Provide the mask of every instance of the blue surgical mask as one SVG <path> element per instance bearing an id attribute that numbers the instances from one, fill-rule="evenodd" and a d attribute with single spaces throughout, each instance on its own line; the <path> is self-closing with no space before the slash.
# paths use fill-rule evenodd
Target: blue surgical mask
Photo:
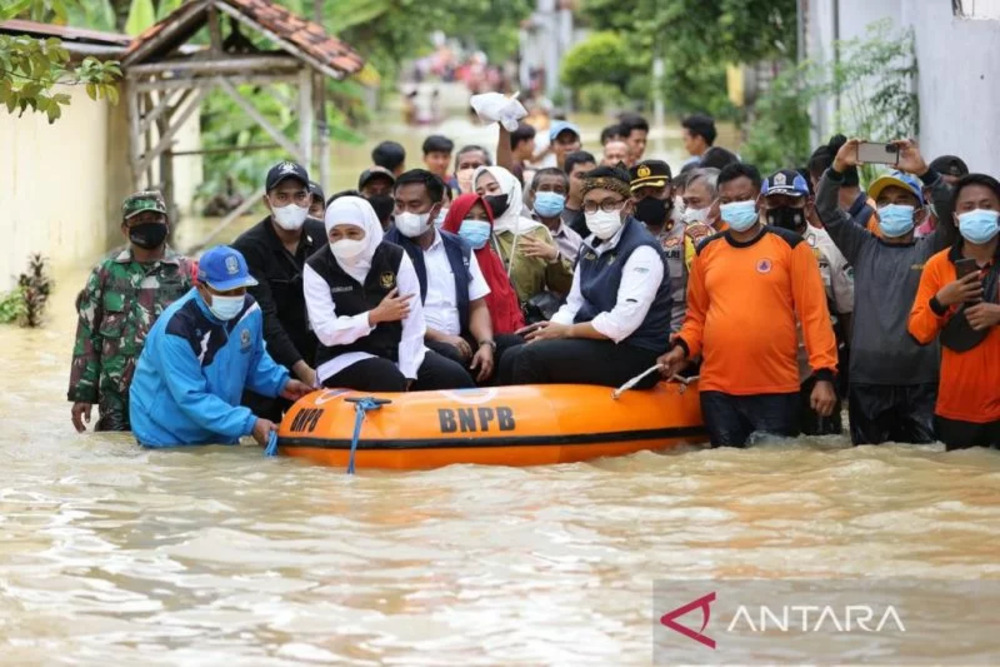
<path id="1" fill-rule="evenodd" d="M 720 205 L 720 212 L 722 220 L 730 226 L 734 231 L 741 232 L 748 230 L 758 221 L 758 214 L 755 200 L 747 200 Z"/>
<path id="2" fill-rule="evenodd" d="M 884 238 L 895 238 L 900 237 L 911 231 L 914 227 L 914 207 L 909 205 L 905 205 L 889 204 L 878 209 L 879 227 Z"/>
<path id="3" fill-rule="evenodd" d="M 536 194 L 534 206 L 535 212 L 540 216 L 550 218 L 557 216 L 562 213 L 565 207 L 566 199 L 564 195 L 554 192 L 548 191 L 541 191 Z"/>
<path id="4" fill-rule="evenodd" d="M 962 237 L 971 243 L 979 245 L 988 243 L 995 237 L 1000 229 L 998 225 L 998 217 L 1000 213 L 991 210 L 978 209 L 958 215 L 959 231 Z"/>
<path id="5" fill-rule="evenodd" d="M 211 303 L 207 304 L 210 310 L 214 316 L 223 321 L 228 321 L 233 319 L 242 311 L 245 301 L 245 295 L 235 296 L 224 296 L 213 294 L 211 296 Z"/>
<path id="6" fill-rule="evenodd" d="M 483 248 L 490 237 L 492 228 L 489 222 L 479 220 L 467 219 L 463 221 L 459 230 L 459 236 L 465 240 L 476 250 Z"/>
<path id="7" fill-rule="evenodd" d="M 443 207 L 438 215 L 434 221 L 434 226 L 439 229 L 443 226 L 446 216 L 448 215 L 449 209 L 448 207 Z"/>

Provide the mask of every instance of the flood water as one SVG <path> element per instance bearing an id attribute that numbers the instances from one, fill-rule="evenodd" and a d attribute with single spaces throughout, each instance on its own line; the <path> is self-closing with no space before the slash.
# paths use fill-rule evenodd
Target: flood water
<path id="1" fill-rule="evenodd" d="M 207 665 L 378 664 L 631 665 L 651 662 L 652 581 L 667 578 L 905 577 L 969 579 L 1000 578 L 1000 451 L 945 453 L 941 446 L 848 447 L 846 438 L 798 441 L 745 450 L 690 450 L 579 464 L 522 469 L 457 466 L 428 472 L 390 473 L 362 470 L 357 477 L 287 459 L 264 459 L 256 446 L 151 452 L 139 449 L 127 435 L 75 434 L 65 396 L 75 321 L 72 302 L 86 272 L 60 274 L 48 325 L 42 331 L 0 327 L 4 365 L 0 388 L 0 664 Z M 984 628 L 981 651 L 996 640 Z"/>

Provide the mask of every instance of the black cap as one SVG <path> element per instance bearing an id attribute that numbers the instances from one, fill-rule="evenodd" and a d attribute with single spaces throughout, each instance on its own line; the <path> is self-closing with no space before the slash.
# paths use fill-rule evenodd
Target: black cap
<path id="1" fill-rule="evenodd" d="M 803 197 L 809 195 L 809 185 L 805 178 L 797 171 L 785 169 L 787 170 L 780 170 L 772 174 L 764 180 L 761 191 L 764 196 L 781 195 L 796 197 Z"/>
<path id="2" fill-rule="evenodd" d="M 386 168 L 379 166 L 374 166 L 365 170 L 361 173 L 358 184 L 358 190 L 362 189 L 367 183 L 375 178 L 384 178 L 388 180 L 390 185 L 394 185 L 396 180 L 394 174 Z"/>
<path id="3" fill-rule="evenodd" d="M 300 181 L 304 186 L 309 187 L 310 181 L 307 170 L 302 165 L 288 161 L 284 161 L 277 164 L 270 169 L 267 174 L 265 188 L 266 192 L 270 192 L 282 181 L 288 178 L 293 178 Z"/>
<path id="4" fill-rule="evenodd" d="M 313 181 L 309 181 L 308 186 L 308 190 L 310 195 L 314 198 L 318 198 L 321 202 L 325 201 L 325 195 L 321 186 L 317 182 Z"/>
<path id="5" fill-rule="evenodd" d="M 651 159 L 640 162 L 630 169 L 630 175 L 631 179 L 630 184 L 632 191 L 645 187 L 654 187 L 658 188 L 666 186 L 672 180 L 672 175 L 670 167 L 668 163 L 664 161 Z"/>
<path id="6" fill-rule="evenodd" d="M 932 161 L 929 166 L 930 169 L 944 175 L 960 177 L 970 174 L 969 169 L 964 161 L 957 156 L 945 155 L 937 158 Z"/>

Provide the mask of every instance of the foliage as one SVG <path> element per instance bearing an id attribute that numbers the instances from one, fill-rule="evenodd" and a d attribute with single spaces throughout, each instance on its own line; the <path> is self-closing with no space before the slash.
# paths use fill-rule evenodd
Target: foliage
<path id="1" fill-rule="evenodd" d="M 21 326 L 34 327 L 40 326 L 48 298 L 54 286 L 49 276 L 46 261 L 39 253 L 29 256 L 28 270 L 19 276 L 16 288 L 0 297 L 0 323 L 10 323 L 17 321 Z"/>
<path id="2" fill-rule="evenodd" d="M 757 102 L 747 139 L 740 151 L 744 158 L 765 170 L 775 170 L 805 163 L 811 153 L 808 109 L 814 101 L 841 95 L 841 111 L 835 119 L 836 132 L 877 141 L 916 136 L 919 128 L 919 108 L 913 82 L 917 73 L 912 31 L 894 32 L 891 23 L 884 21 L 869 26 L 865 37 L 839 43 L 840 60 L 824 64 L 809 62 L 781 73 Z M 874 176 L 872 168 L 865 165 L 861 171 L 866 183 Z"/>
<path id="3" fill-rule="evenodd" d="M 6 105 L 8 113 L 17 112 L 20 118 L 29 108 L 34 112 L 46 113 L 49 123 L 54 123 L 61 115 L 63 107 L 70 103 L 70 94 L 52 92 L 55 84 L 74 85 L 85 85 L 88 96 L 93 100 L 106 99 L 116 105 L 118 100 L 118 90 L 114 82 L 122 74 L 116 62 L 102 62 L 90 56 L 77 65 L 70 64 L 70 55 L 59 39 L 34 39 L 24 36 L 0 35 L 0 104 Z M 19 0 L 8 6 L 0 7 L 0 21 L 26 14 L 34 19 L 43 20 L 51 15 L 65 20 L 66 6 L 62 0 Z"/>
<path id="4" fill-rule="evenodd" d="M 593 84 L 605 84 L 616 87 L 621 92 L 633 72 L 630 69 L 625 43 L 618 34 L 611 32 L 599 32 L 591 35 L 585 40 L 572 47 L 564 56 L 561 67 L 561 79 L 564 85 L 576 89 Z"/>
<path id="5" fill-rule="evenodd" d="M 577 93 L 581 110 L 593 114 L 601 114 L 610 109 L 621 109 L 627 101 L 625 96 L 617 86 L 607 83 L 591 83 L 578 89 Z"/>
<path id="6" fill-rule="evenodd" d="M 651 71 L 654 56 L 658 55 L 664 59 L 665 69 L 660 88 L 667 110 L 675 112 L 706 111 L 719 115 L 731 114 L 732 108 L 726 96 L 725 67 L 726 63 L 751 63 L 764 59 L 786 56 L 795 52 L 795 30 L 796 0 L 773 0 L 767 3 L 748 2 L 744 0 L 582 0 L 582 15 L 590 24 L 603 30 L 614 30 L 624 39 L 633 71 L 646 73 Z M 653 85 L 646 91 L 648 100 L 653 93 Z"/>

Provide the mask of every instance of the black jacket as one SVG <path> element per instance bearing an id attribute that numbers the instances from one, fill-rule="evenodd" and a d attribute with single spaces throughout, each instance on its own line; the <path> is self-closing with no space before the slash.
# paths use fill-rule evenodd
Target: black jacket
<path id="1" fill-rule="evenodd" d="M 302 235 L 295 256 L 289 253 L 275 232 L 271 219 L 268 217 L 239 236 L 231 245 L 245 256 L 250 272 L 260 284 L 248 290 L 262 308 L 264 319 L 264 335 L 268 351 L 276 362 L 290 369 L 298 360 L 303 360 L 310 366 L 314 366 L 317 340 L 309 326 L 303 290 L 302 271 L 306 260 L 319 249 L 327 244 L 325 226 L 315 219 L 307 219 L 302 230 Z"/>

